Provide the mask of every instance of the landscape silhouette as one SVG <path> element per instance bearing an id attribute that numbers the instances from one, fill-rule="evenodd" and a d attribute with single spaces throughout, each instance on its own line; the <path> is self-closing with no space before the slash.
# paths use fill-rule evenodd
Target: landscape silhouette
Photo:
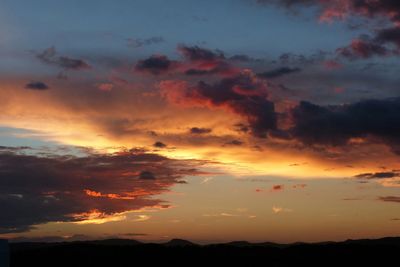
<path id="1" fill-rule="evenodd" d="M 382 266 L 396 263 L 400 249 L 400 238 L 390 238 L 355 240 L 349 240 L 341 242 L 278 244 L 269 242 L 261 243 L 251 243 L 244 241 L 239 241 L 217 244 L 200 245 L 181 239 L 173 239 L 165 243 L 143 243 L 135 240 L 115 239 L 53 243 L 25 242 L 10 244 L 11 250 L 11 267 L 24 266 L 135 266 L 142 265 L 155 266 L 159 265 L 168 266 L 296 266 Z"/>

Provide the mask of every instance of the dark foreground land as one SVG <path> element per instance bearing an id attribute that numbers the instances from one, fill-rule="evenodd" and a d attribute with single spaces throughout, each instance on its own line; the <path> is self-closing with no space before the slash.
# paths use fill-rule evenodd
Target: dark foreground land
<path id="1" fill-rule="evenodd" d="M 201 246 L 182 240 L 173 240 L 164 244 L 146 244 L 133 240 L 112 239 L 97 241 L 68 242 L 58 243 L 10 243 L 11 257 L 11 267 L 21 266 L 25 267 L 32 266 L 38 267 L 45 266 L 139 266 L 253 266 L 395 266 L 400 266 L 400 238 L 385 238 L 375 240 L 351 240 L 337 243 L 331 242 L 311 244 L 298 243 L 287 245 L 282 245 L 271 243 L 263 243 L 253 244 L 245 242 L 236 242 L 221 244 Z"/>

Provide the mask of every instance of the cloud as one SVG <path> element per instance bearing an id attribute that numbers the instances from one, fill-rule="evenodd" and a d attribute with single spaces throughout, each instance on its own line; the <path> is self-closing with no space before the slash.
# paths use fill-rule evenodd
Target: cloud
<path id="1" fill-rule="evenodd" d="M 203 178 L 203 180 L 199 183 L 202 184 L 207 184 L 211 182 L 214 178 L 215 177 L 207 177 Z"/>
<path id="2" fill-rule="evenodd" d="M 229 75 L 236 72 L 236 69 L 230 64 L 226 60 L 224 55 L 222 51 L 216 50 L 214 51 L 196 46 L 191 46 L 179 45 L 177 49 L 182 55 L 186 62 L 182 63 L 184 70 L 184 74 L 192 76 L 199 75 L 211 75 L 216 74 Z"/>
<path id="3" fill-rule="evenodd" d="M 344 198 L 341 200 L 346 201 L 357 201 L 361 200 L 361 198 L 351 197 L 349 198 Z"/>
<path id="4" fill-rule="evenodd" d="M 389 50 L 385 47 L 379 43 L 370 40 L 354 39 L 349 46 L 344 47 L 337 49 L 337 53 L 342 56 L 351 59 L 365 58 L 369 58 L 375 56 L 385 56 L 390 54 Z"/>
<path id="5" fill-rule="evenodd" d="M 149 235 L 145 233 L 120 233 L 116 234 L 108 235 L 110 234 L 96 235 L 88 235 L 80 234 L 60 236 L 45 236 L 47 235 L 41 236 L 20 236 L 8 239 L 9 242 L 16 243 L 34 242 L 43 243 L 59 243 L 63 242 L 86 241 L 94 241 L 112 239 L 121 238 L 123 239 L 128 238 L 128 239 L 132 238 L 136 238 L 141 237 Z M 136 241 L 131 241 L 134 242 Z"/>
<path id="6" fill-rule="evenodd" d="M 158 141 L 154 143 L 153 146 L 159 148 L 163 148 L 167 147 L 167 145 L 159 141 Z"/>
<path id="7" fill-rule="evenodd" d="M 193 134 L 207 134 L 212 132 L 212 129 L 208 128 L 201 128 L 197 127 L 194 127 L 190 128 L 190 133 Z"/>
<path id="8" fill-rule="evenodd" d="M 321 50 L 318 50 L 318 51 L 309 55 L 298 54 L 290 53 L 284 53 L 279 56 L 278 63 L 288 65 L 299 65 L 303 66 L 308 65 L 314 65 L 312 64 L 323 62 L 326 58 L 329 53 Z"/>
<path id="9" fill-rule="evenodd" d="M 214 51 L 207 49 L 201 48 L 197 46 L 192 46 L 178 45 L 178 50 L 184 57 L 185 58 L 190 61 L 213 61 L 222 59 L 226 59 L 225 58 L 224 54 L 220 51 L 218 50 Z"/>
<path id="10" fill-rule="evenodd" d="M 400 203 L 400 197 L 396 196 L 382 196 L 378 198 L 378 200 L 386 202 L 389 202 Z"/>
<path id="11" fill-rule="evenodd" d="M 323 62 L 322 63 L 322 64 L 326 69 L 331 70 L 341 69 L 343 66 L 342 64 L 335 60 L 327 60 Z"/>
<path id="12" fill-rule="evenodd" d="M 272 186 L 271 191 L 277 192 L 285 190 L 284 189 L 284 185 L 278 184 L 280 185 L 273 185 L 273 188 Z"/>
<path id="13" fill-rule="evenodd" d="M 355 178 L 366 179 L 382 179 L 399 177 L 400 175 L 400 173 L 392 171 L 393 172 L 384 172 L 368 173 L 364 173 L 356 175 Z"/>
<path id="14" fill-rule="evenodd" d="M 306 185 L 308 184 L 295 184 L 297 185 L 293 185 L 292 188 L 297 189 L 303 189 L 308 186 Z"/>
<path id="15" fill-rule="evenodd" d="M 239 146 L 243 145 L 243 142 L 239 140 L 232 140 L 227 142 L 226 143 L 225 141 L 224 146 L 228 145 Z"/>
<path id="16" fill-rule="evenodd" d="M 258 216 L 246 214 L 238 214 L 226 212 L 220 212 L 222 213 L 208 214 L 203 214 L 204 217 L 224 217 L 231 218 L 240 217 L 244 217 L 249 219 L 253 219 L 257 217 Z M 238 211 L 242 213 L 246 211 Z"/>
<path id="17" fill-rule="evenodd" d="M 0 146 L 0 153 L 13 152 L 21 152 L 31 150 L 32 148 L 28 146 L 18 146 L 14 147 L 10 146 Z"/>
<path id="18" fill-rule="evenodd" d="M 344 19 L 356 15 L 370 18 L 384 16 L 394 22 L 400 21 L 400 5 L 398 1 L 394 0 L 338 0 L 325 1 L 323 0 L 257 0 L 258 3 L 263 4 L 272 4 L 286 8 L 294 9 L 300 7 L 305 7 L 314 6 L 319 8 L 320 21 L 331 21 L 335 19 Z"/>
<path id="19" fill-rule="evenodd" d="M 285 208 L 278 206 L 273 206 L 272 208 L 272 212 L 276 214 L 286 212 L 292 212 L 292 210 L 287 208 Z"/>
<path id="20" fill-rule="evenodd" d="M 137 38 L 137 39 L 132 38 L 128 38 L 127 41 L 127 46 L 133 48 L 139 48 L 145 46 L 154 45 L 152 44 L 157 44 L 165 42 L 164 38 L 159 36 L 156 36 L 152 37 L 144 39 Z"/>
<path id="21" fill-rule="evenodd" d="M 88 153 L 84 156 L 60 155 L 48 153 L 37 153 L 33 150 L 19 149 L 12 150 L 6 149 L 0 151 L 0 205 L 2 209 L 0 216 L 0 233 L 19 232 L 28 231 L 38 224 L 57 221 L 64 222 L 102 223 L 126 219 L 126 212 L 151 207 L 165 208 L 169 205 L 154 196 L 164 192 L 184 176 L 196 173 L 196 169 L 187 161 L 172 160 L 156 154 L 146 153 L 134 150 L 120 152 L 113 154 L 102 154 Z"/>
<path id="22" fill-rule="evenodd" d="M 46 49 L 40 53 L 36 55 L 38 59 L 47 64 L 55 65 L 65 69 L 77 70 L 90 69 L 91 67 L 88 63 L 81 59 L 77 59 L 66 56 L 58 56 L 55 47 L 51 47 Z"/>
<path id="23" fill-rule="evenodd" d="M 175 64 L 173 61 L 169 60 L 167 56 L 163 55 L 152 55 L 152 56 L 146 59 L 138 61 L 136 65 L 135 66 L 135 70 L 139 72 L 149 73 L 154 75 L 158 75 L 163 74 L 169 71 L 173 68 Z"/>
<path id="24" fill-rule="evenodd" d="M 397 24 L 397 26 L 388 28 L 381 29 L 374 32 L 374 37 L 372 38 L 368 36 L 362 36 L 359 38 L 353 40 L 350 45 L 337 49 L 337 54 L 352 60 L 362 58 L 364 59 L 369 58 L 376 56 L 386 56 L 399 55 L 400 51 L 400 28 Z"/>
<path id="25" fill-rule="evenodd" d="M 28 237 L 22 236 L 9 239 L 10 242 L 19 242 L 17 243 L 24 242 L 47 242 L 51 243 L 56 242 L 64 242 L 90 240 L 94 240 L 99 239 L 99 237 L 77 234 L 78 235 L 66 236 L 46 236 L 32 237 Z"/>
<path id="26" fill-rule="evenodd" d="M 369 180 L 373 180 L 384 187 L 400 188 L 400 173 L 396 170 L 392 170 L 394 171 L 381 172 L 369 173 L 365 173 L 359 174 L 354 176 L 354 178 L 360 179 L 364 181 Z"/>
<path id="27" fill-rule="evenodd" d="M 273 213 L 278 213 L 283 211 L 283 208 L 274 206 L 272 208 Z"/>
<path id="28" fill-rule="evenodd" d="M 158 75 L 168 73 L 175 73 L 184 74 L 190 76 L 212 75 L 219 74 L 228 76 L 238 72 L 238 69 L 234 68 L 225 58 L 224 54 L 219 50 L 214 51 L 196 46 L 190 46 L 178 45 L 177 50 L 182 56 L 183 60 L 175 61 L 170 59 L 164 55 L 153 55 L 146 59 L 138 61 L 135 67 L 136 71 L 149 73 L 154 75 Z"/>
<path id="29" fill-rule="evenodd" d="M 258 77 L 263 78 L 271 79 L 280 77 L 286 75 L 298 72 L 302 71 L 301 70 L 300 68 L 280 67 L 282 68 L 279 68 L 257 74 Z"/>
<path id="30" fill-rule="evenodd" d="M 257 3 L 264 4 L 273 4 L 282 6 L 286 7 L 290 7 L 298 5 L 309 5 L 318 3 L 318 0 L 256 0 Z"/>
<path id="31" fill-rule="evenodd" d="M 229 56 L 229 60 L 234 61 L 245 62 L 262 61 L 262 59 L 256 59 L 252 58 L 247 55 L 241 54 L 237 54 L 239 55 L 234 55 L 230 57 Z"/>
<path id="32" fill-rule="evenodd" d="M 222 74 L 226 73 L 230 73 L 231 69 L 231 66 L 225 62 L 209 62 L 194 67 L 190 67 L 190 68 L 184 71 L 185 74 L 190 76 L 203 75 Z"/>
<path id="33" fill-rule="evenodd" d="M 341 55 L 351 59 L 362 59 L 369 58 L 373 56 L 378 56 L 397 55 L 400 50 L 400 5 L 398 1 L 394 0 L 334 0 L 330 1 L 316 0 L 258 0 L 257 2 L 263 4 L 272 4 L 286 8 L 290 10 L 299 10 L 300 7 L 308 7 L 312 6 L 318 8 L 319 18 L 320 21 L 330 22 L 337 19 L 342 20 L 350 19 L 357 16 L 369 19 L 380 18 L 386 18 L 386 22 L 380 25 L 380 29 L 374 32 L 375 37 L 370 40 L 366 40 L 354 39 L 350 45 L 340 48 L 337 52 Z M 396 47 L 396 51 L 392 51 L 386 44 L 394 44 Z M 381 29 L 383 24 L 385 28 Z M 393 24 L 390 26 L 387 24 Z"/>
<path id="34" fill-rule="evenodd" d="M 233 124 L 235 131 L 246 133 L 250 130 L 249 129 L 248 125 L 246 125 L 242 123 L 238 123 L 234 125 Z"/>
<path id="35" fill-rule="evenodd" d="M 108 92 L 110 91 L 114 88 L 114 84 L 112 83 L 100 83 L 96 85 L 99 90 L 101 91 Z"/>
<path id="36" fill-rule="evenodd" d="M 145 233 L 118 233 L 120 234 L 110 235 L 106 234 L 102 235 L 91 235 L 77 234 L 69 236 L 42 236 L 32 237 L 24 236 L 20 236 L 13 238 L 8 239 L 11 243 L 33 242 L 38 242 L 42 243 L 44 242 L 48 243 L 63 242 L 86 241 L 94 241 L 110 239 L 121 238 L 126 239 L 124 238 L 141 237 L 149 235 Z"/>
<path id="37" fill-rule="evenodd" d="M 137 218 L 132 221 L 139 222 L 146 221 L 150 219 L 152 217 L 148 215 L 138 215 L 135 217 Z"/>
<path id="38" fill-rule="evenodd" d="M 256 78 L 255 75 L 248 71 L 246 71 L 234 76 L 223 79 L 218 82 L 211 84 L 201 81 L 194 86 L 189 86 L 187 82 L 183 81 L 164 81 L 160 83 L 161 94 L 170 102 L 187 107 L 194 106 L 203 106 L 213 108 L 224 108 L 247 119 L 249 126 L 253 135 L 259 137 L 266 137 L 268 130 L 276 129 L 277 115 L 275 112 L 274 103 L 268 100 L 267 85 Z"/>
<path id="39" fill-rule="evenodd" d="M 399 48 L 400 48 L 400 28 L 398 27 L 391 27 L 393 28 L 389 28 L 383 29 L 378 31 L 375 38 L 375 41 L 381 43 L 391 43 L 395 45 Z"/>
<path id="40" fill-rule="evenodd" d="M 95 209 L 96 210 L 89 210 L 91 211 L 75 214 L 74 217 L 75 221 L 72 222 L 75 224 L 81 225 L 94 224 L 102 224 L 112 222 L 116 222 L 123 221 L 127 219 L 126 212 L 122 212 L 118 213 L 108 214 Z"/>
<path id="41" fill-rule="evenodd" d="M 34 82 L 27 83 L 25 86 L 26 89 L 35 90 L 45 90 L 49 89 L 49 86 L 46 84 L 42 82 L 38 81 L 32 81 Z"/>
<path id="42" fill-rule="evenodd" d="M 348 17 L 352 15 L 356 15 L 365 16 L 371 18 L 380 16 L 384 16 L 394 22 L 400 21 L 400 5 L 398 1 L 394 0 L 376 0 L 372 1 L 368 0 L 337 0 L 333 1 L 317 1 L 322 8 L 321 20 L 329 21 L 336 18 L 342 19 Z"/>
<path id="43" fill-rule="evenodd" d="M 141 171 L 139 175 L 139 178 L 143 180 L 155 180 L 156 178 L 154 174 L 155 173 L 153 173 L 149 171 Z"/>
<path id="44" fill-rule="evenodd" d="M 363 100 L 358 102 L 342 105 L 319 106 L 311 103 L 303 101 L 292 110 L 291 114 L 293 121 L 294 127 L 290 130 L 292 137 L 296 138 L 306 144 L 339 145 L 343 145 L 353 138 L 362 138 L 373 137 L 391 146 L 395 151 L 399 152 L 397 146 L 399 145 L 400 127 L 397 125 L 400 120 L 400 98 L 388 98 L 390 99 Z"/>

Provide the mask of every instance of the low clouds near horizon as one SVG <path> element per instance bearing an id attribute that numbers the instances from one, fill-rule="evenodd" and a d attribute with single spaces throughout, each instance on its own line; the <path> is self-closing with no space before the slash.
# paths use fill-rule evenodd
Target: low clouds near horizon
<path id="1" fill-rule="evenodd" d="M 0 151 L 0 202 L 3 210 L 0 216 L 0 233 L 21 232 L 28 231 L 36 225 L 51 222 L 77 222 L 89 219 L 103 219 L 116 214 L 148 208 L 157 207 L 161 209 L 169 207 L 169 202 L 153 197 L 167 191 L 173 185 L 180 182 L 185 175 L 197 175 L 196 162 L 173 160 L 160 155 L 132 150 L 111 154 L 94 154 L 90 153 L 84 156 L 48 154 L 32 154 L 32 150 L 28 148 L 14 148 L 3 147 Z"/>

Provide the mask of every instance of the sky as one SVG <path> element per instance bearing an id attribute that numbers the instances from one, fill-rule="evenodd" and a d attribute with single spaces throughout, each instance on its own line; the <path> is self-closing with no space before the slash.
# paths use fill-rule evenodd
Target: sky
<path id="1" fill-rule="evenodd" d="M 50 1 L 0 0 L 0 208 L 0 237 L 18 241 L 63 241 L 114 238 L 127 238 L 155 242 L 178 238 L 204 243 L 238 240 L 286 242 L 311 242 L 400 235 L 400 97 L 399 93 L 400 3 L 394 0 L 245 0 L 197 1 L 188 0 Z"/>

